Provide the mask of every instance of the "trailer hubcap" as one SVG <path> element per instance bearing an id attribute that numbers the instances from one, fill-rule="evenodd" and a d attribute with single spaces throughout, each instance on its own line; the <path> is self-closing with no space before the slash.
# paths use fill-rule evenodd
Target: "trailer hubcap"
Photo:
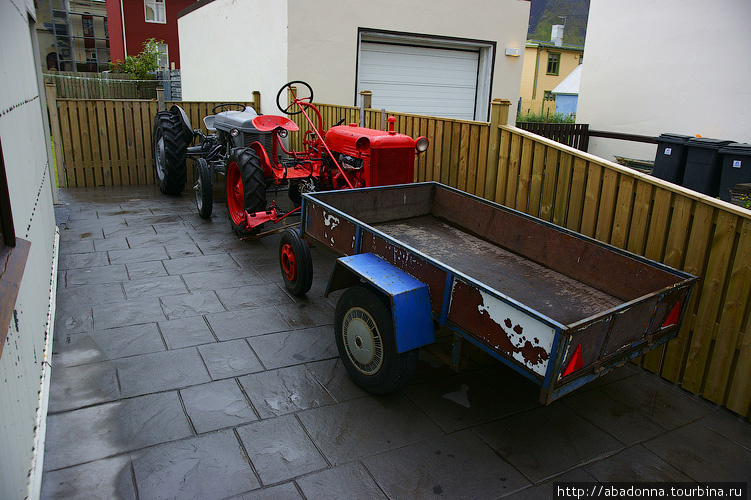
<path id="1" fill-rule="evenodd" d="M 297 264 L 295 255 L 294 250 L 290 244 L 286 244 L 282 246 L 281 255 L 281 264 L 287 280 L 291 282 L 295 281 L 297 273 Z"/>
<path id="2" fill-rule="evenodd" d="M 366 375 L 373 375 L 379 371 L 383 363 L 383 349 L 382 338 L 373 317 L 366 310 L 359 307 L 352 307 L 343 318 L 342 332 L 344 343 L 348 357 L 355 367 L 362 373 Z"/>

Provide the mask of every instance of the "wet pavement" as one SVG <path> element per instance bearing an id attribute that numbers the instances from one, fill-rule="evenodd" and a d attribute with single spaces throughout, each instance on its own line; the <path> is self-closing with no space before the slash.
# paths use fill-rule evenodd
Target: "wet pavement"
<path id="1" fill-rule="evenodd" d="M 232 234 L 223 204 L 216 201 L 211 221 L 200 219 L 190 196 L 166 197 L 150 188 L 62 189 L 56 210 L 61 235 L 57 305 L 42 498 L 89 499 L 455 499 L 553 499 L 555 482 L 672 481 L 748 481 L 751 475 L 751 423 L 630 364 L 546 407 L 537 404 L 538 387 L 482 353 L 468 349 L 470 359 L 458 374 L 423 350 L 415 379 L 401 391 L 385 396 L 368 395 L 351 382 L 338 359 L 332 324 L 337 296 L 322 297 L 335 257 L 314 247 L 314 286 L 304 299 L 292 297 L 284 289 L 277 258 L 278 235 L 245 243 Z"/>

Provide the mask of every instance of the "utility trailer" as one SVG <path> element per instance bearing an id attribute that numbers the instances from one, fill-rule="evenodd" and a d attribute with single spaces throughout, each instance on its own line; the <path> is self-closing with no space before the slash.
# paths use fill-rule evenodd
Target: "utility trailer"
<path id="1" fill-rule="evenodd" d="M 376 394 L 396 390 L 410 379 L 417 365 L 418 348 L 435 342 L 435 326 L 450 328 L 454 333 L 453 359 L 456 363 L 462 341 L 469 341 L 541 386 L 540 402 L 549 403 L 676 336 L 687 310 L 696 277 L 530 216 L 435 182 L 304 194 L 300 235 L 305 239 L 343 256 L 336 261 L 325 295 L 346 288 L 338 302 L 335 315 L 336 342 L 346 369 L 357 384 Z"/>

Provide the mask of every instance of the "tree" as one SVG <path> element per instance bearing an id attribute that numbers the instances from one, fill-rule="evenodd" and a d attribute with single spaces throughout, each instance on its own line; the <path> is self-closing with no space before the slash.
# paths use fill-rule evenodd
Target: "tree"
<path id="1" fill-rule="evenodd" d="M 140 80 L 148 78 L 152 72 L 156 71 L 159 67 L 159 44 L 164 41 L 150 38 L 143 42 L 143 48 L 142 52 L 134 56 L 126 56 L 125 63 L 119 60 L 114 63 L 110 63 L 110 71 L 117 73 L 130 73 L 135 79 Z"/>

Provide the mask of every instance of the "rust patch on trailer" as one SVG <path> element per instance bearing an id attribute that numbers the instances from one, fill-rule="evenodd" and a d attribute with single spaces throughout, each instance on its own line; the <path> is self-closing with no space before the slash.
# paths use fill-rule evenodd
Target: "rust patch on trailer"
<path id="1" fill-rule="evenodd" d="M 500 310 L 488 304 L 480 291 L 468 284 L 458 281 L 454 284 L 449 320 L 466 331 L 470 332 L 496 351 L 507 354 L 539 375 L 544 375 L 552 346 L 553 333 L 551 328 L 548 332 L 522 325 L 524 314 L 518 310 L 515 318 L 498 316 Z M 505 306 L 511 311 L 511 306 Z"/>
<path id="2" fill-rule="evenodd" d="M 355 253 L 355 225 L 351 222 L 334 213 L 314 204 L 308 204 L 309 208 L 305 230 L 309 235 L 322 244 L 327 246 L 336 252 L 341 255 L 351 255 Z"/>

